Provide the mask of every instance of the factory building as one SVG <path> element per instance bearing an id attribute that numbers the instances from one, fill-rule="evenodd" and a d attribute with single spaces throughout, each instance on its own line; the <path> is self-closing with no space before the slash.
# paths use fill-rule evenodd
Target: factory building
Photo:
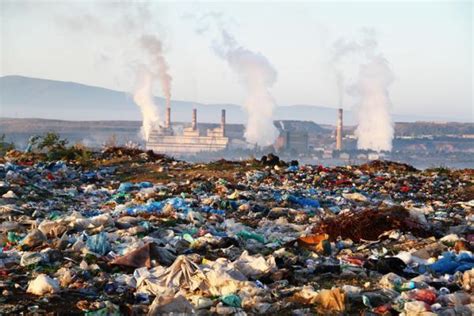
<path id="1" fill-rule="evenodd" d="M 299 153 L 303 153 L 308 151 L 308 132 L 301 132 L 284 130 L 280 131 L 280 135 L 277 140 L 275 144 L 276 144 L 277 150 L 284 151 L 293 151 Z"/>
<path id="2" fill-rule="evenodd" d="M 157 153 L 164 153 L 170 155 L 189 155 L 196 154 L 200 152 L 209 152 L 225 150 L 228 146 L 229 140 L 226 136 L 226 112 L 222 109 L 221 118 L 221 123 L 219 127 L 212 129 L 208 129 L 204 134 L 197 128 L 197 110 L 193 108 L 191 126 L 184 129 L 182 135 L 175 135 L 171 125 L 170 113 L 170 109 L 167 108 L 165 127 L 153 130 L 146 144 L 146 148 Z"/>
<path id="3" fill-rule="evenodd" d="M 279 136 L 275 142 L 274 147 L 277 151 L 282 151 L 302 153 L 307 152 L 309 147 L 308 136 L 308 132 L 303 130 L 298 130 L 289 126 L 282 121 L 278 121 L 279 124 L 275 124 L 279 131 Z"/>

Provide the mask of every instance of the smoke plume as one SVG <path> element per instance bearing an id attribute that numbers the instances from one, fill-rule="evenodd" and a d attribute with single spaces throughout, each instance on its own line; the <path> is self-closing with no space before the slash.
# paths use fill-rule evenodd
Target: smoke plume
<path id="1" fill-rule="evenodd" d="M 139 106 L 143 119 L 143 121 L 141 130 L 142 136 L 145 140 L 148 140 L 150 133 L 152 129 L 158 127 L 158 124 L 161 123 L 160 117 L 158 109 L 153 100 L 152 87 L 154 79 L 154 75 L 150 71 L 145 68 L 141 68 L 137 75 L 137 84 L 133 98 L 135 103 Z"/>
<path id="2" fill-rule="evenodd" d="M 355 42 L 348 42 L 341 38 L 334 42 L 332 49 L 332 53 L 331 64 L 334 71 L 335 76 L 338 95 L 338 104 L 339 108 L 343 108 L 344 102 L 344 96 L 346 88 L 345 84 L 347 80 L 346 77 L 346 73 L 342 64 L 345 58 L 350 55 L 356 53 L 362 49 L 361 45 Z"/>
<path id="3" fill-rule="evenodd" d="M 156 81 L 160 83 L 167 106 L 170 106 L 172 80 L 163 50 L 161 38 L 155 35 L 157 22 L 155 14 L 156 10 L 151 2 L 124 2 L 112 2 L 98 3 L 93 6 L 93 10 L 88 10 L 87 6 L 78 5 L 73 15 L 68 14 L 62 14 L 57 17 L 58 22 L 76 32 L 85 31 L 119 41 L 119 48 L 112 49 L 106 56 L 115 56 L 120 59 L 127 69 L 132 68 L 135 73 L 136 80 L 133 95 L 133 100 L 140 109 L 142 116 L 142 137 L 147 140 L 152 129 L 158 127 L 161 123 L 160 110 L 153 100 L 153 88 Z M 126 49 L 132 53 L 124 54 L 119 54 Z M 118 38 L 117 33 L 122 34 Z M 101 51 L 101 57 L 105 53 Z"/>
<path id="4" fill-rule="evenodd" d="M 344 84 L 344 76 L 342 72 L 340 71 L 336 71 L 336 79 L 338 94 L 338 104 L 339 108 L 343 108 L 344 100 L 344 89 L 345 91 Z"/>
<path id="5" fill-rule="evenodd" d="M 394 77 L 387 61 L 382 54 L 376 53 L 377 43 L 373 30 L 364 30 L 365 38 L 360 42 L 348 42 L 340 39 L 333 44 L 333 58 L 332 60 L 335 71 L 339 97 L 339 106 L 342 106 L 344 93 L 346 89 L 344 84 L 347 80 L 347 76 L 340 62 L 346 57 L 350 56 L 359 61 L 359 68 L 357 78 L 351 85 L 351 90 L 357 98 L 357 103 L 355 107 L 357 122 L 357 127 L 355 133 L 357 137 L 357 148 L 362 150 L 387 151 L 391 151 L 394 131 L 390 113 L 391 103 L 389 95 L 389 88 L 394 79 Z"/>
<path id="6" fill-rule="evenodd" d="M 247 121 L 245 133 L 245 139 L 250 143 L 260 146 L 268 146 L 273 144 L 278 136 L 278 132 L 273 123 L 274 110 L 276 105 L 274 100 L 269 91 L 276 81 L 277 77 L 277 73 L 266 57 L 261 54 L 249 50 L 239 45 L 232 35 L 221 29 L 221 44 L 214 47 L 217 55 L 225 59 L 230 67 L 239 77 L 243 85 L 247 91 L 247 97 L 244 105 L 247 115 Z"/>
<path id="7" fill-rule="evenodd" d="M 152 78 L 158 78 L 165 98 L 167 108 L 170 104 L 171 94 L 171 86 L 172 78 L 169 72 L 169 67 L 163 53 L 163 46 L 161 42 L 158 37 L 151 35 L 143 35 L 140 39 L 140 43 L 142 48 L 148 53 L 150 61 L 150 70 L 154 76 Z"/>
<path id="8" fill-rule="evenodd" d="M 389 111 L 391 106 L 388 89 L 393 81 L 393 75 L 386 60 L 381 56 L 373 56 L 367 63 L 360 66 L 359 77 L 357 84 L 357 89 L 360 100 L 356 108 L 358 123 L 356 131 L 358 149 L 370 149 L 376 151 L 391 151 L 394 132 L 393 125 Z"/>

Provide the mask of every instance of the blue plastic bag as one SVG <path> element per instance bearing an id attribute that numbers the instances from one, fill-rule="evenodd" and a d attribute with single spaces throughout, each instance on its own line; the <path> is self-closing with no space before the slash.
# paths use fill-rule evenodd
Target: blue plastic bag
<path id="1" fill-rule="evenodd" d="M 298 197 L 293 195 L 289 195 L 291 196 L 288 196 L 288 200 L 293 203 L 297 204 L 304 207 L 310 207 L 319 208 L 320 206 L 320 204 L 318 200 L 310 199 L 312 198 Z"/>
<path id="2" fill-rule="evenodd" d="M 101 233 L 88 237 L 86 243 L 88 249 L 93 252 L 98 254 L 103 255 L 107 254 L 110 250 L 110 244 L 107 237 L 107 233 L 102 232 Z"/>
<path id="3" fill-rule="evenodd" d="M 123 182 L 125 183 L 121 183 L 117 191 L 123 193 L 128 192 L 134 189 L 134 185 L 132 183 L 128 182 Z"/>
<path id="4" fill-rule="evenodd" d="M 161 212 L 161 211 L 163 208 L 163 202 L 157 201 L 149 203 L 146 206 L 146 211 L 150 213 L 155 213 Z"/>
<path id="5" fill-rule="evenodd" d="M 149 188 L 153 187 L 153 184 L 150 182 L 142 182 L 137 185 L 141 188 Z"/>
<path id="6" fill-rule="evenodd" d="M 298 171 L 299 167 L 297 166 L 290 166 L 285 170 L 288 172 L 294 172 Z"/>
<path id="7" fill-rule="evenodd" d="M 215 209 L 209 206 L 203 206 L 201 209 L 202 212 L 214 214 L 222 216 L 226 215 L 225 214 L 225 210 L 223 210 Z"/>
<path id="8" fill-rule="evenodd" d="M 463 272 L 474 268 L 474 256 L 467 253 L 462 253 L 457 256 L 451 252 L 447 252 L 443 254 L 443 257 L 434 263 L 428 266 L 429 269 L 434 272 L 440 274 L 453 274 L 456 272 Z"/>
<path id="9" fill-rule="evenodd" d="M 174 209 L 181 210 L 186 210 L 189 208 L 187 204 L 184 199 L 176 197 L 175 198 L 171 198 L 167 200 L 166 201 L 167 204 L 171 204 L 174 208 Z"/>

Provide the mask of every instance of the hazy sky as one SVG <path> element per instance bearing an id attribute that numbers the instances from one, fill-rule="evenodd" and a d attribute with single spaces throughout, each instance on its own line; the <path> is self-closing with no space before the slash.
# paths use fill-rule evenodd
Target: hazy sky
<path id="1" fill-rule="evenodd" d="M 199 19 L 210 12 L 218 16 L 242 46 L 265 55 L 278 72 L 278 79 L 271 92 L 279 105 L 308 104 L 337 107 L 338 99 L 335 77 L 330 63 L 332 44 L 338 39 L 359 40 L 361 28 L 372 28 L 376 32 L 379 52 L 387 59 L 396 78 L 390 89 L 394 112 L 400 114 L 412 113 L 474 121 L 472 48 L 473 42 L 473 1 L 371 2 L 350 1 L 306 2 L 155 2 L 150 8 L 151 15 L 141 14 L 142 26 L 149 32 L 160 35 L 165 45 L 165 53 L 173 78 L 172 97 L 176 99 L 212 103 L 243 103 L 245 94 L 237 78 L 224 61 L 218 58 L 212 49 L 213 31 L 202 32 L 210 24 L 209 19 Z M 131 92 L 134 85 L 133 69 L 144 57 L 136 45 L 137 29 L 122 21 L 127 21 L 136 7 L 120 1 L 14 1 L 0 0 L 1 38 L 1 75 L 16 74 L 35 77 L 78 82 Z M 350 83 L 351 70 L 359 64 L 346 63 Z M 345 107 L 351 108 L 356 101 L 347 96 Z M 161 95 L 161 90 L 156 86 L 156 95 Z"/>

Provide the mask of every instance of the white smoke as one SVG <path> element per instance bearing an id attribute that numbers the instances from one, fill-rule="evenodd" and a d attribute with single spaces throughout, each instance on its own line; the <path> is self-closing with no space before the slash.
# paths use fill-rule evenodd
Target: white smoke
<path id="1" fill-rule="evenodd" d="M 345 81 L 344 76 L 342 72 L 336 70 L 336 81 L 338 93 L 338 104 L 339 108 L 343 108 L 344 102 L 344 93 L 345 87 L 344 85 Z"/>
<path id="2" fill-rule="evenodd" d="M 332 52 L 331 65 L 334 71 L 335 77 L 338 96 L 338 106 L 343 109 L 344 101 L 346 74 L 344 68 L 342 64 L 344 58 L 350 54 L 359 51 L 360 47 L 357 43 L 353 42 L 348 42 L 343 39 L 339 39 L 335 41 L 332 47 Z"/>
<path id="3" fill-rule="evenodd" d="M 143 139 L 148 140 L 151 132 L 154 128 L 157 128 L 161 121 L 157 106 L 155 104 L 153 99 L 152 88 L 154 79 L 154 75 L 150 71 L 145 68 L 141 68 L 137 74 L 137 85 L 133 97 L 134 101 L 140 108 L 143 120 L 142 124 L 141 133 Z"/>
<path id="4" fill-rule="evenodd" d="M 163 93 L 166 100 L 166 106 L 170 106 L 171 94 L 171 88 L 172 78 L 169 72 L 169 67 L 164 55 L 163 50 L 163 44 L 157 36 L 151 35 L 143 35 L 140 39 L 140 43 L 142 48 L 148 53 L 150 61 L 150 70 L 153 75 L 153 78 L 158 78 L 160 82 Z"/>
<path id="5" fill-rule="evenodd" d="M 248 94 L 244 105 L 247 115 L 247 121 L 245 133 L 245 139 L 250 143 L 260 146 L 269 146 L 273 144 L 278 136 L 278 132 L 273 122 L 274 112 L 276 105 L 274 100 L 269 91 L 276 81 L 277 77 L 277 73 L 266 57 L 261 54 L 249 50 L 239 45 L 232 35 L 224 30 L 221 30 L 222 39 L 219 45 L 215 46 L 215 50 L 218 56 L 226 60 L 232 70 L 238 75 Z"/>
<path id="6" fill-rule="evenodd" d="M 135 88 L 133 92 L 133 100 L 140 109 L 142 116 L 142 137 L 147 140 L 152 129 L 158 127 L 162 122 L 160 114 L 160 109 L 154 102 L 153 91 L 154 83 L 159 80 L 168 107 L 171 97 L 171 86 L 172 80 L 163 50 L 162 40 L 155 34 L 157 21 L 155 14 L 156 10 L 152 7 L 153 3 L 143 2 L 108 2 L 95 4 L 92 10 L 83 10 L 88 7 L 79 5 L 73 15 L 67 14 L 62 14 L 57 17 L 58 22 L 74 31 L 87 31 L 92 33 L 96 36 L 100 34 L 106 38 L 120 39 L 120 49 L 113 49 L 106 56 L 119 56 L 127 68 L 133 68 L 136 77 Z M 125 47 L 131 49 L 132 55 L 119 55 L 119 51 Z M 145 58 L 137 57 L 145 53 Z M 122 33 L 120 37 L 116 37 L 118 32 Z M 100 56 L 105 55 L 102 50 Z M 141 66 L 135 68 L 137 64 Z"/>
<path id="7" fill-rule="evenodd" d="M 386 60 L 381 56 L 373 56 L 367 63 L 360 66 L 359 77 L 357 88 L 358 94 L 360 99 L 356 109 L 358 124 L 355 133 L 357 137 L 357 145 L 358 149 L 368 149 L 376 151 L 391 151 L 394 132 L 393 125 L 390 114 L 391 104 L 388 89 L 394 78 Z"/>
<path id="8" fill-rule="evenodd" d="M 341 66 L 343 58 L 350 56 L 359 61 L 359 67 L 357 79 L 351 85 L 351 90 L 357 98 L 357 103 L 355 107 L 357 122 L 357 127 L 355 133 L 357 137 L 357 148 L 362 150 L 387 151 L 391 151 L 394 131 L 390 113 L 391 103 L 389 96 L 389 88 L 394 79 L 393 74 L 389 66 L 387 61 L 382 54 L 376 52 L 377 44 L 374 31 L 365 29 L 363 32 L 365 36 L 362 42 L 348 42 L 340 39 L 333 44 L 333 55 L 332 62 L 334 67 L 339 97 L 339 106 L 342 107 L 344 94 L 346 90 L 345 82 L 347 81 L 346 70 Z"/>

